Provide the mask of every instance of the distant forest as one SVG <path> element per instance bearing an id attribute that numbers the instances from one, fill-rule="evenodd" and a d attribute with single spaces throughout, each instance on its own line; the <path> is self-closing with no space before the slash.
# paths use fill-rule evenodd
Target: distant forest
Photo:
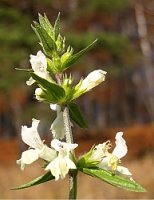
<path id="1" fill-rule="evenodd" d="M 154 121 L 154 29 L 154 1 L 150 0 L 139 1 L 119 0 L 45 0 L 1 0 L 0 4 L 0 105 L 0 133 L 2 137 L 9 137 L 16 136 L 20 131 L 21 124 L 31 124 L 31 118 L 42 118 L 43 122 L 41 128 L 45 134 L 51 124 L 52 116 L 54 119 L 54 114 L 47 106 L 37 102 L 33 95 L 34 87 L 30 88 L 25 83 L 29 76 L 29 74 L 15 68 L 27 69 L 30 68 L 29 57 L 30 54 L 36 54 L 40 48 L 36 37 L 31 27 L 32 22 L 38 18 L 38 13 L 46 13 L 52 24 L 60 11 L 61 19 L 62 32 L 66 37 L 66 41 L 77 51 L 89 44 L 96 38 L 99 40 L 96 46 L 70 71 L 78 82 L 80 76 L 85 77 L 90 71 L 96 68 L 107 71 L 107 76 L 106 81 L 92 92 L 85 95 L 78 101 L 90 125 L 90 131 L 99 132 L 104 128 L 123 126 L 129 126 L 136 123 L 150 123 Z"/>

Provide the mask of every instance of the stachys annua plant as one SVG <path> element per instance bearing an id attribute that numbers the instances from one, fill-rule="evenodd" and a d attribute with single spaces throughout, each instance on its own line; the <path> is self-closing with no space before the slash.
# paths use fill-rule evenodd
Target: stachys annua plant
<path id="1" fill-rule="evenodd" d="M 90 73 L 85 78 L 81 78 L 77 84 L 73 84 L 73 75 L 67 75 L 66 70 L 68 69 L 88 51 L 96 44 L 97 40 L 93 42 L 87 47 L 76 53 L 74 53 L 73 48 L 65 45 L 65 37 L 62 37 L 60 33 L 60 16 L 59 14 L 53 27 L 45 14 L 44 16 L 39 14 L 39 20 L 32 25 L 32 27 L 38 38 L 42 50 L 38 51 L 36 55 L 30 55 L 30 62 L 32 69 L 29 70 L 30 76 L 26 83 L 28 85 L 36 84 L 35 96 L 38 101 L 48 103 L 50 108 L 57 113 L 56 117 L 52 123 L 50 130 L 52 134 L 51 145 L 47 146 L 44 140 L 41 139 L 38 132 L 39 119 L 32 119 L 32 127 L 22 126 L 21 131 L 21 137 L 24 143 L 28 145 L 29 148 L 21 154 L 21 158 L 17 162 L 20 166 L 22 171 L 28 165 L 39 159 L 43 159 L 44 163 L 44 174 L 27 183 L 13 189 L 21 189 L 44 183 L 51 180 L 56 181 L 63 179 L 68 175 L 69 177 L 69 199 L 76 199 L 77 195 L 77 177 L 79 171 L 85 174 L 99 179 L 116 187 L 137 192 L 143 192 L 146 190 L 133 180 L 131 172 L 125 167 L 121 165 L 121 160 L 127 153 L 127 147 L 125 139 L 123 137 L 123 132 L 116 133 L 115 138 L 115 147 L 113 151 L 110 151 L 111 145 L 111 141 L 106 141 L 100 144 L 93 146 L 88 152 L 77 158 L 75 154 L 74 149 L 78 147 L 78 144 L 74 143 L 72 131 L 73 123 L 75 123 L 82 128 L 87 128 L 87 124 L 78 106 L 75 102 L 77 98 L 89 91 L 104 81 L 107 73 L 101 69 L 95 70 Z"/>

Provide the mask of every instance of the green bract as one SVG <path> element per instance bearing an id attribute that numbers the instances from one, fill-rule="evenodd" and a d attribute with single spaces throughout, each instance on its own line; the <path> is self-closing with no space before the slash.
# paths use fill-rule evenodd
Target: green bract
<path id="1" fill-rule="evenodd" d="M 65 41 L 65 37 L 63 38 L 60 34 L 60 13 L 58 16 L 54 25 L 53 27 L 44 13 L 43 17 L 40 13 L 39 16 L 39 22 L 34 22 L 33 26 L 32 27 L 39 39 L 44 52 L 48 59 L 48 70 L 54 73 L 54 74 L 63 72 L 65 70 L 72 66 L 76 61 L 88 51 L 96 44 L 97 40 L 96 40 L 89 45 L 85 48 L 77 53 L 73 54 L 73 48 L 69 46 L 66 49 Z"/>
<path id="2" fill-rule="evenodd" d="M 94 148 L 94 146 L 89 150 L 91 151 L 89 151 L 85 154 L 79 159 L 77 164 L 79 169 L 86 168 L 91 168 L 96 167 L 99 162 L 100 161 L 92 161 L 91 158 L 92 153 Z"/>

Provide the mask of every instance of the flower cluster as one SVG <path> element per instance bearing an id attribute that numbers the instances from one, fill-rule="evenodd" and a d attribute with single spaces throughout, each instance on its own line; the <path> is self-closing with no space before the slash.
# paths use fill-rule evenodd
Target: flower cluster
<path id="1" fill-rule="evenodd" d="M 79 163 L 79 164 L 84 162 L 82 161 L 84 160 L 85 165 L 92 166 L 97 166 L 100 168 L 110 171 L 115 174 L 119 174 L 125 176 L 129 178 L 131 178 L 132 174 L 130 172 L 127 168 L 120 165 L 119 165 L 121 162 L 121 158 L 123 158 L 127 153 L 127 146 L 125 141 L 122 136 L 123 136 L 123 132 L 118 132 L 115 137 L 115 143 L 116 145 L 112 153 L 109 153 L 109 149 L 110 149 L 112 145 L 111 145 L 110 141 L 105 142 L 101 144 L 99 144 L 95 146 L 87 153 L 80 158 Z"/>
<path id="2" fill-rule="evenodd" d="M 32 119 L 32 127 L 28 128 L 27 126 L 22 126 L 21 134 L 23 142 L 27 144 L 29 147 L 29 149 L 23 152 L 19 161 L 18 159 L 16 163 L 21 165 L 21 169 L 24 170 L 26 164 L 27 165 L 32 163 L 35 161 L 40 158 L 47 162 L 48 163 L 46 167 L 45 166 L 45 170 L 50 170 L 52 175 L 55 176 L 55 180 L 57 180 L 60 178 L 64 178 L 70 169 L 76 169 L 76 166 L 74 162 L 73 163 L 72 155 L 71 151 L 75 149 L 78 145 L 76 144 L 69 144 L 65 142 L 62 142 L 54 138 L 51 142 L 51 148 L 44 144 L 44 143 L 41 139 L 38 132 L 38 126 L 40 121 L 35 119 Z"/>
<path id="3" fill-rule="evenodd" d="M 76 169 L 76 163 L 75 159 L 72 154 L 72 150 L 74 150 L 79 144 L 71 144 L 64 142 L 62 142 L 57 139 L 53 139 L 51 142 L 51 147 L 47 147 L 41 139 L 38 132 L 38 126 L 40 121 L 32 118 L 32 127 L 28 128 L 27 126 L 22 126 L 21 133 L 22 138 L 23 142 L 29 146 L 29 149 L 23 152 L 19 160 L 17 160 L 17 164 L 21 164 L 21 169 L 24 170 L 25 166 L 32 163 L 40 158 L 48 163 L 44 170 L 50 170 L 52 175 L 55 176 L 55 180 L 58 180 L 60 178 L 64 178 L 69 171 L 69 169 Z M 105 142 L 94 147 L 88 153 L 84 155 L 80 158 L 79 163 L 84 159 L 89 166 L 93 166 L 93 163 L 100 168 L 110 171 L 114 173 L 119 174 L 126 176 L 131 177 L 131 174 L 128 169 L 118 164 L 122 161 L 120 159 L 126 155 L 127 151 L 127 146 L 125 141 L 122 136 L 123 134 L 122 132 L 118 132 L 115 137 L 116 141 L 116 145 L 112 153 L 109 153 L 109 149 L 112 147 L 110 141 Z M 60 123 L 64 123 L 62 121 L 58 123 L 54 121 L 51 127 L 55 129 L 56 131 L 59 130 L 59 126 L 61 127 Z M 52 109 L 55 105 L 51 105 Z"/>
<path id="4" fill-rule="evenodd" d="M 63 99 L 63 103 L 68 102 L 69 100 L 69 102 L 77 98 L 83 94 L 87 92 L 98 85 L 105 80 L 105 76 L 107 72 L 104 71 L 100 69 L 99 70 L 95 70 L 88 75 L 85 79 L 81 79 L 77 85 L 76 86 L 72 86 L 72 78 L 63 77 L 62 83 L 65 94 L 66 94 L 65 99 Z M 53 79 L 50 74 L 50 70 L 49 72 L 48 67 L 47 59 L 41 50 L 37 52 L 36 56 L 34 55 L 30 55 L 30 61 L 32 68 L 34 74 L 38 77 L 39 77 L 48 81 L 48 83 L 52 83 L 57 84 Z M 49 101 L 49 103 L 54 103 L 52 99 L 49 97 L 53 94 L 47 95 L 46 96 L 47 93 L 46 88 L 43 87 L 43 85 L 39 84 L 39 88 L 36 88 L 35 93 L 36 99 L 40 101 Z M 33 77 L 32 77 L 26 82 L 28 86 L 32 85 L 35 81 Z M 34 78 L 37 79 L 36 77 Z M 66 86 L 67 84 L 67 88 Z"/>

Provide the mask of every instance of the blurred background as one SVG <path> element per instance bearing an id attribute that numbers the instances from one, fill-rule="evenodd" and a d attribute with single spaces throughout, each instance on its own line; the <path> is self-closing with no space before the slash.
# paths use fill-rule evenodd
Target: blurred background
<path id="1" fill-rule="evenodd" d="M 84 152 L 90 149 L 93 144 L 97 144 L 105 141 L 109 139 L 114 142 L 114 138 L 117 131 L 124 131 L 124 136 L 127 142 L 129 150 L 128 155 L 124 158 L 123 163 L 133 174 L 134 179 L 147 189 L 147 193 L 136 193 L 124 191 L 113 187 L 87 176 L 79 175 L 79 184 L 78 198 L 87 199 L 116 199 L 120 198 L 137 199 L 154 199 L 154 169 L 153 171 L 154 160 L 154 84 L 154 0 L 66 0 L 1 0 L 0 3 L 0 198 L 5 199 L 12 198 L 16 199 L 67 198 L 67 179 L 59 182 L 51 182 L 32 188 L 20 191 L 10 191 L 11 188 L 29 181 L 43 173 L 42 164 L 38 162 L 33 165 L 27 167 L 24 172 L 20 172 L 20 167 L 16 165 L 16 160 L 20 158 L 21 152 L 27 148 L 21 141 L 20 132 L 22 124 L 31 126 L 31 118 L 41 119 L 40 132 L 42 139 L 51 140 L 52 135 L 49 131 L 50 126 L 55 116 L 47 104 L 39 103 L 34 99 L 34 95 L 35 86 L 29 87 L 24 83 L 30 78 L 28 74 L 22 71 L 15 70 L 15 68 L 20 68 L 25 69 L 30 68 L 29 57 L 30 54 L 36 54 L 40 47 L 36 36 L 31 28 L 32 21 L 38 19 L 38 13 L 46 13 L 51 22 L 54 22 L 59 11 L 61 12 L 61 33 L 66 36 L 67 44 L 70 44 L 76 52 L 83 48 L 97 38 L 99 39 L 98 44 L 79 62 L 71 68 L 71 72 L 78 82 L 81 76 L 85 77 L 89 72 L 95 69 L 102 69 L 107 71 L 106 81 L 92 91 L 86 94 L 78 100 L 78 102 L 88 122 L 89 126 L 88 130 L 82 130 L 75 126 L 73 130 L 75 142 L 80 143 L 76 154 L 80 155 Z"/>

